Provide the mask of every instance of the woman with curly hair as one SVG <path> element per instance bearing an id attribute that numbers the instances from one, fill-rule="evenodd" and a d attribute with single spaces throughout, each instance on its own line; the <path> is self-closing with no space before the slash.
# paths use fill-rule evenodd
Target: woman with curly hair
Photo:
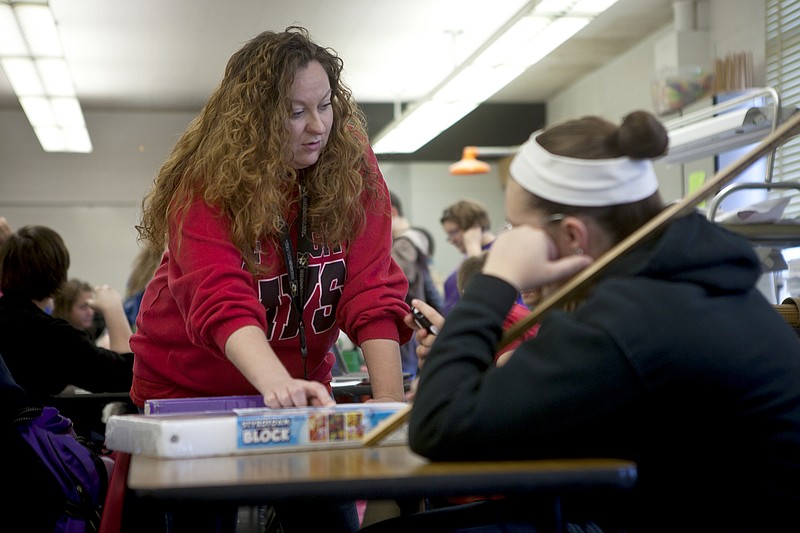
<path id="1" fill-rule="evenodd" d="M 370 373 L 373 401 L 403 401 L 403 386 L 398 346 L 412 334 L 404 322 L 407 281 L 391 257 L 391 221 L 388 192 L 367 138 L 364 118 L 341 79 L 343 64 L 333 51 L 315 44 L 303 28 L 291 27 L 282 32 L 267 31 L 252 39 L 230 58 L 221 83 L 179 139 L 144 200 L 139 235 L 154 252 L 167 251 L 142 300 L 137 331 L 131 342 L 136 358 L 132 397 L 137 406 L 152 398 L 261 394 L 270 408 L 333 404 L 329 382 L 335 358 L 330 350 L 342 329 L 362 350 Z"/>
<path id="2" fill-rule="evenodd" d="M 135 362 L 131 399 L 141 407 L 147 399 L 260 394 L 269 408 L 333 404 L 330 383 L 335 358 L 331 350 L 341 330 L 362 349 L 369 372 L 373 401 L 404 401 L 399 345 L 409 340 L 412 331 L 405 325 L 407 281 L 402 271 L 391 259 L 391 221 L 388 191 L 368 142 L 364 118 L 341 79 L 343 63 L 336 53 L 313 42 L 304 28 L 290 27 L 282 32 L 264 31 L 231 56 L 220 84 L 178 141 L 144 200 L 139 236 L 155 254 L 167 250 L 141 301 L 136 332 L 131 341 Z M 354 505 L 344 511 L 344 530 L 358 527 Z M 336 524 L 327 513 L 305 512 L 289 514 Z"/>

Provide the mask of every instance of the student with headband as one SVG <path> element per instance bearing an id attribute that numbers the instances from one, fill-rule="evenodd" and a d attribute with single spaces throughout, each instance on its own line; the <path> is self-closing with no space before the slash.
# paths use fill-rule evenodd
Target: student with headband
<path id="1" fill-rule="evenodd" d="M 715 225 L 696 211 L 677 219 L 607 267 L 585 296 L 568 310 L 553 310 L 544 316 L 536 337 L 522 343 L 503 367 L 492 364 L 505 317 L 520 291 L 540 287 L 548 294 L 663 210 L 651 161 L 667 151 L 667 132 L 653 115 L 640 111 L 626 116 L 620 126 L 594 116 L 571 120 L 534 133 L 512 161 L 506 193 L 506 218 L 515 228 L 497 235 L 481 273 L 475 276 L 445 323 L 436 315 L 433 322 L 443 326 L 438 338 L 418 331 L 418 340 L 431 351 L 422 370 L 408 427 L 411 449 L 429 459 L 446 461 L 583 457 L 613 457 L 635 461 L 638 467 L 637 487 L 623 498 L 564 498 L 563 511 L 567 523 L 609 531 L 765 531 L 796 521 L 800 489 L 800 339 L 756 289 L 761 267 L 749 241 Z M 445 512 L 450 530 L 504 517 L 507 522 L 536 523 L 536 499 L 512 498 L 476 505 L 489 510 L 478 517 L 443 509 L 425 517 L 428 521 Z"/>

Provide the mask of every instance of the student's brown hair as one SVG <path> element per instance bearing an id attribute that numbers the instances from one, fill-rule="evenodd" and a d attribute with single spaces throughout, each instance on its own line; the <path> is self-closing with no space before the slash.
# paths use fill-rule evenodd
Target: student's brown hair
<path id="1" fill-rule="evenodd" d="M 653 159 L 664 154 L 668 146 L 668 136 L 665 128 L 655 116 L 646 111 L 635 111 L 626 116 L 619 126 L 599 117 L 589 116 L 564 122 L 546 129 L 536 138 L 540 145 L 553 154 L 582 159 L 609 159 L 623 157 L 634 159 Z M 531 194 L 530 207 L 548 214 L 576 215 L 581 214 L 591 217 L 611 236 L 615 243 L 619 242 L 650 220 L 663 209 L 663 201 L 657 191 L 648 198 L 627 204 L 597 207 L 582 207 L 566 205 L 549 201 Z"/>
<path id="2" fill-rule="evenodd" d="M 484 252 L 477 256 L 471 256 L 464 259 L 458 269 L 457 276 L 457 288 L 459 293 L 462 294 L 471 279 L 476 275 L 481 272 L 486 261 L 487 253 Z"/>
<path id="3" fill-rule="evenodd" d="M 466 230 L 478 226 L 484 231 L 488 231 L 492 228 L 488 212 L 484 205 L 477 201 L 468 199 L 464 199 L 444 209 L 440 222 L 443 224 L 448 221 L 455 223 L 461 231 Z"/>
<path id="4" fill-rule="evenodd" d="M 69 253 L 60 235 L 50 228 L 43 226 L 25 226 L 10 236 L 0 248 L 0 291 L 6 296 L 30 300 L 41 300 L 55 295 L 66 281 L 70 260 Z"/>

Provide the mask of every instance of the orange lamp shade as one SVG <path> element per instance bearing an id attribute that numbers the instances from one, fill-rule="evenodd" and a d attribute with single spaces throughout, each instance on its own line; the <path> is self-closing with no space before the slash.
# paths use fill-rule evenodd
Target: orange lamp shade
<path id="1" fill-rule="evenodd" d="M 490 165 L 477 159 L 478 151 L 477 146 L 466 146 L 463 150 L 462 158 L 459 162 L 454 163 L 449 166 L 449 173 L 452 175 L 460 175 L 483 174 L 490 172 Z"/>

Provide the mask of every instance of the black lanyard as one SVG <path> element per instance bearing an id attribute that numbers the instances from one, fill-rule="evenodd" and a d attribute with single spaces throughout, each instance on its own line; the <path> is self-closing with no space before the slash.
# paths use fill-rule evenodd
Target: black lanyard
<path id="1" fill-rule="evenodd" d="M 307 354 L 307 348 L 303 312 L 306 294 L 308 260 L 312 246 L 307 234 L 307 221 L 308 199 L 304 185 L 300 184 L 300 226 L 298 238 L 298 252 L 295 256 L 290 236 L 290 227 L 284 222 L 284 231 L 281 239 L 287 270 L 293 307 L 299 323 L 300 348 L 303 365 L 304 379 L 308 379 L 306 362 Z"/>

